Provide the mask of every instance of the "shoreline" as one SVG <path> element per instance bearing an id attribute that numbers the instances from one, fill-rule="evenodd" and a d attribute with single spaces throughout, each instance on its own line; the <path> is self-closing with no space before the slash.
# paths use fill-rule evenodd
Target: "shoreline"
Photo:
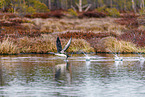
<path id="1" fill-rule="evenodd" d="M 84 52 L 68 52 L 68 54 L 85 54 L 83 53 L 88 54 L 145 54 L 145 52 L 127 52 L 123 53 L 117 52 L 92 52 L 88 53 Z M 0 54 L 1 55 L 28 55 L 26 54 L 31 55 L 38 55 L 36 54 L 44 55 L 42 54 L 47 55 L 54 55 L 50 53 L 50 52 L 48 53 L 26 53 L 12 54 Z"/>

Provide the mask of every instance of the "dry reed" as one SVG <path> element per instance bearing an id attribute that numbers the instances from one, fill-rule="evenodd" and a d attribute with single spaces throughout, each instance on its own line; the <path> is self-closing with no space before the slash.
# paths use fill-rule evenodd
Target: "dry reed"
<path id="1" fill-rule="evenodd" d="M 75 52 L 82 51 L 90 53 L 88 52 L 94 52 L 94 48 L 92 48 L 88 42 L 86 40 L 82 39 L 72 39 L 71 45 L 70 46 L 68 50 L 66 51 L 71 52 Z M 66 44 L 66 42 L 64 39 L 62 42 L 62 45 Z"/>
<path id="2" fill-rule="evenodd" d="M 44 53 L 53 52 L 51 51 L 55 52 L 56 50 L 55 38 L 54 37 L 50 35 L 45 35 L 45 34 L 41 36 L 36 38 L 30 38 L 26 37 L 20 38 L 18 42 L 20 50 L 22 53 Z"/>
<path id="3" fill-rule="evenodd" d="M 98 45 L 96 47 L 96 51 L 99 52 L 117 52 L 124 53 L 131 52 L 129 53 L 134 52 L 138 52 L 138 50 L 136 46 L 135 45 L 135 44 L 128 42 L 124 41 L 120 41 L 113 37 L 106 37 L 101 39 L 100 39 L 96 45 Z"/>
<path id="4" fill-rule="evenodd" d="M 7 38 L 1 42 L 0 43 L 0 54 L 18 54 L 19 53 L 19 49 L 17 45 L 15 44 L 13 43 L 15 42 L 10 41 L 9 38 Z"/>

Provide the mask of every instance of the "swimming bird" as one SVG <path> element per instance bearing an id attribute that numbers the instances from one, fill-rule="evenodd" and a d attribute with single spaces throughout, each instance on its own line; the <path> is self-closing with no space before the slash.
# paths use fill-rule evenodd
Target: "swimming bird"
<path id="1" fill-rule="evenodd" d="M 61 42 L 59 38 L 60 37 L 57 37 L 56 44 L 57 49 L 57 53 L 52 53 L 58 56 L 65 57 L 66 59 L 71 56 L 67 55 L 67 53 L 65 52 L 69 47 L 71 43 L 72 37 L 70 38 L 68 42 L 62 50 Z"/>
<path id="2" fill-rule="evenodd" d="M 119 56 L 115 55 L 115 61 L 123 61 L 123 58 L 121 57 L 117 57 Z"/>
<path id="3" fill-rule="evenodd" d="M 90 61 L 90 57 L 86 54 L 84 53 L 86 61 Z"/>

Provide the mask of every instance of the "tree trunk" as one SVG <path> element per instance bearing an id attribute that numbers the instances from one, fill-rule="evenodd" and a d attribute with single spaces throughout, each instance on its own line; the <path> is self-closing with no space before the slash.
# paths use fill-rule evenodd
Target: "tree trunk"
<path id="1" fill-rule="evenodd" d="M 124 10 L 127 11 L 127 7 L 126 2 L 127 4 L 126 0 L 124 0 Z"/>
<path id="2" fill-rule="evenodd" d="M 54 0 L 54 5 L 55 9 L 60 9 L 61 8 L 61 4 L 59 0 Z"/>
<path id="3" fill-rule="evenodd" d="M 135 13 L 136 13 L 135 3 L 134 0 L 132 0 L 132 7 Z"/>
<path id="4" fill-rule="evenodd" d="M 48 7 L 51 11 L 51 0 L 48 0 L 48 6 L 50 7 Z"/>
<path id="5" fill-rule="evenodd" d="M 110 6 L 112 9 L 112 0 L 110 0 Z"/>
<path id="6" fill-rule="evenodd" d="M 144 9 L 144 0 L 142 0 L 141 4 L 142 2 L 142 9 Z"/>
<path id="7" fill-rule="evenodd" d="M 79 0 L 79 12 L 82 12 L 82 0 Z"/>
<path id="8" fill-rule="evenodd" d="M 69 4 L 68 1 L 69 0 L 66 0 L 66 4 L 65 9 L 67 9 L 69 5 L 67 4 Z"/>
<path id="9" fill-rule="evenodd" d="M 61 0 L 61 9 L 65 9 L 65 0 Z"/>

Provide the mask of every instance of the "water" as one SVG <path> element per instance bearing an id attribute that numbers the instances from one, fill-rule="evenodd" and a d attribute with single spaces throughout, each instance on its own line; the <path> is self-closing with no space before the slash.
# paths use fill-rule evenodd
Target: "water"
<path id="1" fill-rule="evenodd" d="M 109 54 L 91 55 L 90 61 L 86 61 L 85 56 L 83 55 L 74 55 L 70 57 L 68 61 L 64 61 L 65 58 L 58 57 L 50 55 L 44 55 L 18 55 L 0 56 L 0 97 L 38 97 L 59 97 L 57 96 L 63 97 L 67 96 L 76 97 L 83 97 L 81 96 L 88 97 L 145 97 L 145 60 L 140 60 L 138 55 L 131 54 L 129 55 L 120 55 L 123 59 L 123 61 L 114 61 L 114 55 Z"/>

